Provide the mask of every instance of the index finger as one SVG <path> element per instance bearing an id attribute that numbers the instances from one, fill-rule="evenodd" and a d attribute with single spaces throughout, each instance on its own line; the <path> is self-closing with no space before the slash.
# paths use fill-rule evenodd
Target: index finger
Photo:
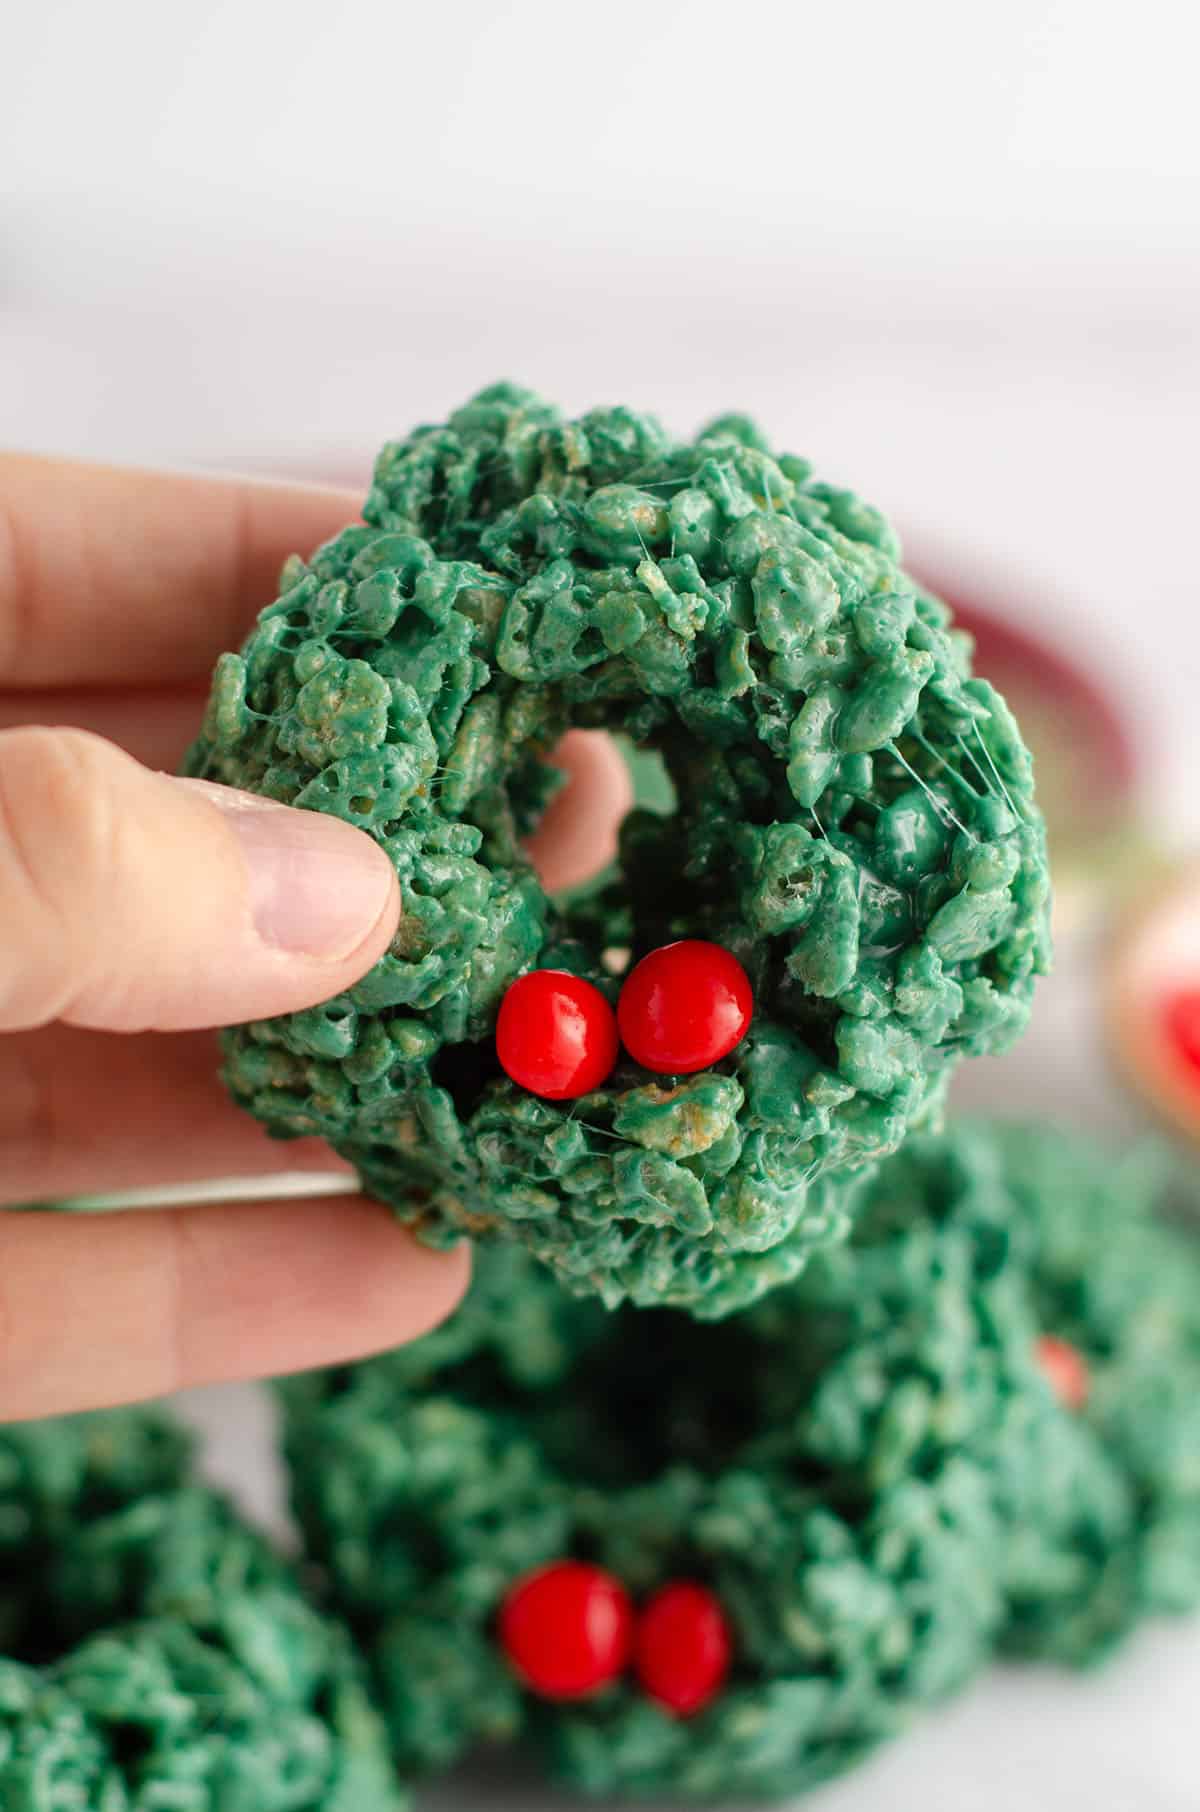
<path id="1" fill-rule="evenodd" d="M 358 498 L 333 488 L 148 472 L 0 453 L 0 689 L 203 682 L 220 652 L 239 645 L 257 612 L 277 595 L 278 568 L 291 552 L 307 553 L 358 516 Z"/>
<path id="2" fill-rule="evenodd" d="M 416 1338 L 451 1313 L 469 1276 L 469 1251 L 462 1245 L 445 1252 L 425 1248 L 380 1205 L 349 1195 L 90 1214 L 0 1211 L 0 1420 L 17 1420 L 157 1396 L 190 1384 L 271 1375 L 353 1358 Z"/>

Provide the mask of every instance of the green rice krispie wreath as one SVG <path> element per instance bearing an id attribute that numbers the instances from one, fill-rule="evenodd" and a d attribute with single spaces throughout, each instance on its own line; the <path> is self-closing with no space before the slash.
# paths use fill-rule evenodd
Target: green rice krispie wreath
<path id="1" fill-rule="evenodd" d="M 587 1793 L 716 1798 L 793 1793 L 847 1767 L 1001 1652 L 1081 1664 L 1103 1654 L 1144 1615 L 1185 1610 L 1200 1600 L 1200 1262 L 1191 1239 L 1150 1220 L 1165 1177 L 1149 1153 L 1116 1162 L 1046 1131 L 965 1128 L 942 1140 L 917 1135 L 880 1169 L 847 1244 L 815 1255 L 802 1277 L 736 1317 L 706 1329 L 684 1314 L 579 1305 L 516 1248 L 480 1251 L 473 1294 L 453 1321 L 417 1346 L 356 1368 L 309 1375 L 284 1386 L 296 1507 L 329 1594 L 367 1652 L 401 1769 L 439 1768 L 483 1741 L 533 1740 L 560 1776 Z"/>
<path id="2" fill-rule="evenodd" d="M 404 909 L 393 947 L 349 993 L 312 1010 L 229 1032 L 225 1072 L 234 1097 L 281 1137 L 320 1133 L 357 1166 L 367 1186 L 434 1243 L 497 1230 L 520 1239 L 574 1291 L 722 1316 L 799 1271 L 810 1252 L 840 1235 L 863 1171 L 936 1111 L 955 1059 L 1007 1047 L 1025 1026 L 1035 976 L 1047 966 L 1047 867 L 1028 754 L 1005 703 L 978 678 L 944 608 L 902 570 L 892 529 L 854 495 L 813 479 L 808 461 L 771 452 L 749 421 L 725 416 L 691 442 L 673 443 L 652 418 L 611 407 L 572 421 L 529 393 L 501 384 L 436 426 L 382 449 L 363 517 L 306 560 L 294 558 L 240 653 L 223 656 L 188 771 L 347 819 L 372 833 L 396 865 Z M 719 945 L 740 962 L 753 989 L 753 1020 L 738 1046 L 688 1075 L 621 1057 L 600 1083 L 570 1099 L 545 1099 L 504 1075 L 494 1047 L 498 1013 L 512 984 L 532 970 L 566 971 L 615 1000 L 621 951 L 638 958 L 679 938 Z M 618 874 L 582 903 L 548 900 L 520 847 L 557 782 L 545 759 L 569 725 L 617 730 L 663 761 L 676 804 L 667 818 L 639 809 L 625 821 Z"/>
<path id="3" fill-rule="evenodd" d="M 385 1742 L 344 1633 L 309 1607 L 280 1561 L 213 1490 L 189 1481 L 187 1436 L 151 1411 L 120 1411 L 0 1429 L 0 1804 L 14 1812 L 402 1812 Z"/>

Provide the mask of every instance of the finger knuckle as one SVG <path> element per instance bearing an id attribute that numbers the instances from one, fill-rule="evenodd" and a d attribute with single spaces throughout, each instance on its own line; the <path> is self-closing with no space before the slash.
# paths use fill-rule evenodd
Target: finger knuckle
<path id="1" fill-rule="evenodd" d="M 85 732 L 28 727 L 0 733 L 0 907 L 14 934 L 8 941 L 16 972 L 8 976 L 9 989 L 32 995 L 32 1009 L 39 1018 L 61 1014 L 73 989 L 82 985 L 91 940 L 75 935 L 100 909 L 106 878 L 114 872 L 114 845 L 117 829 L 107 770 L 106 744 Z"/>

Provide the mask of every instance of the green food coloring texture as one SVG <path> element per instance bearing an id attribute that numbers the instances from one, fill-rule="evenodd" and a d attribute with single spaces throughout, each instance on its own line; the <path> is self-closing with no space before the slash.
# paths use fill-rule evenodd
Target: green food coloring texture
<path id="1" fill-rule="evenodd" d="M 217 1493 L 190 1479 L 188 1437 L 161 1416 L 139 1409 L 0 1428 L 0 1804 L 6 1812 L 402 1812 L 407 1803 L 397 1789 L 382 1730 L 345 1633 L 307 1605 L 284 1564 Z"/>
<path id="2" fill-rule="evenodd" d="M 812 1253 L 840 1239 L 872 1166 L 936 1114 L 956 1060 L 1008 1047 L 1026 1025 L 1034 979 L 1048 964 L 1046 853 L 1027 751 L 1003 700 L 979 678 L 945 608 L 905 573 L 888 523 L 852 494 L 815 480 L 807 460 L 772 452 L 744 417 L 723 416 L 690 442 L 673 442 L 652 418 L 618 406 L 570 420 L 530 393 L 502 384 L 380 452 L 363 517 L 305 560 L 294 558 L 240 653 L 223 656 L 188 771 L 343 818 L 371 833 L 395 864 L 404 908 L 393 946 L 353 989 L 315 1009 L 227 1032 L 224 1069 L 233 1097 L 281 1137 L 320 1134 L 357 1167 L 365 1185 L 435 1245 L 489 1232 L 521 1241 L 577 1293 L 722 1317 L 797 1274 Z M 645 951 L 684 935 L 715 940 L 739 956 L 755 988 L 756 1016 L 744 1044 L 700 1078 L 654 1077 L 625 1058 L 605 1086 L 576 1101 L 549 1103 L 525 1093 L 498 1070 L 493 1027 L 506 987 L 534 966 L 571 969 L 616 998 L 605 951 Z M 545 758 L 568 726 L 608 728 L 661 759 L 676 799 L 673 816 L 635 809 L 622 828 L 619 873 L 585 899 L 548 900 L 520 846 L 557 782 Z"/>
<path id="3" fill-rule="evenodd" d="M 717 1327 L 669 1310 L 616 1311 L 577 1301 L 515 1246 L 480 1250 L 471 1295 L 452 1321 L 418 1344 L 358 1367 L 311 1374 L 283 1385 L 295 1502 L 310 1554 L 370 1662 L 400 1767 L 442 1768 L 481 1742 L 526 1742 L 561 1779 L 589 1794 L 730 1800 L 795 1793 L 847 1768 L 1003 1654 L 1081 1665 L 1106 1654 L 1146 1615 L 1186 1611 L 1200 1602 L 1200 1257 L 1193 1239 L 1154 1220 L 1169 1171 L 1150 1149 L 1118 1159 L 1044 1129 L 966 1126 L 941 1139 L 916 1134 L 868 1186 L 849 1242 L 814 1255 L 803 1275 Z M 625 1679 L 585 1705 L 555 1708 L 523 1692 L 493 1641 L 496 1607 L 521 1573 L 570 1554 L 609 1567 L 638 1599 L 671 1579 L 698 1579 L 715 1590 L 733 1627 L 734 1662 L 725 1690 L 694 1719 L 676 1720 Z M 1089 1367 L 1090 1393 L 1082 1412 L 1062 1405 L 1036 1359 L 1043 1334 L 1071 1342 Z"/>

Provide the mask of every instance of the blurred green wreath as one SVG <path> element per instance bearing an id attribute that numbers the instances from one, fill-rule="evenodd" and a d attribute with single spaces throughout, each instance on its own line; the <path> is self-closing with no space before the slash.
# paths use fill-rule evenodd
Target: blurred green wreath
<path id="1" fill-rule="evenodd" d="M 368 1656 L 399 1764 L 406 1772 L 445 1766 L 483 1741 L 531 1741 L 564 1780 L 590 1794 L 710 1799 L 789 1795 L 843 1770 L 1003 1653 L 1084 1664 L 1107 1652 L 1140 1618 L 1200 1603 L 1200 1265 L 1193 1238 L 1152 1221 L 1166 1178 L 1160 1155 L 1142 1152 L 1120 1162 L 1044 1129 L 961 1127 L 944 1139 L 916 1136 L 879 1170 L 847 1244 L 815 1256 L 802 1277 L 717 1327 L 672 1311 L 605 1310 L 575 1301 L 517 1248 L 482 1251 L 466 1308 L 419 1345 L 354 1368 L 316 1373 L 283 1386 L 295 1507 L 330 1597 Z M 564 1557 L 602 1567 L 640 1604 L 670 1581 L 699 1582 L 725 1611 L 733 1641 L 727 1682 L 693 1718 L 675 1717 L 628 1672 L 583 1704 L 551 1704 L 521 1683 L 497 1637 L 497 1615 L 517 1582 Z"/>

